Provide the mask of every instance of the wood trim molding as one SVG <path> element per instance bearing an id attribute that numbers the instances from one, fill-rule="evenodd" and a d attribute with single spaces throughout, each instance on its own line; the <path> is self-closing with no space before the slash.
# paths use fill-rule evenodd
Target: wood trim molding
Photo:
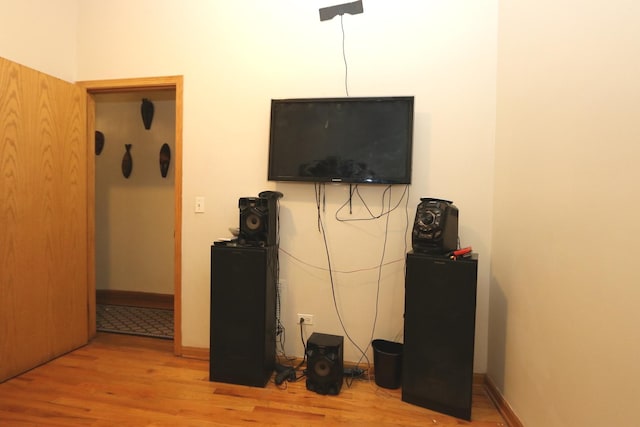
<path id="1" fill-rule="evenodd" d="M 174 300 L 174 355 L 183 355 L 182 342 L 182 229 L 183 167 L 183 103 L 184 89 L 182 76 L 174 76 L 168 79 L 175 89 L 176 114 L 175 133 L 175 149 L 173 154 L 174 172 L 174 295 L 177 296 Z"/>
<path id="2" fill-rule="evenodd" d="M 501 415 L 505 420 L 509 427 L 525 427 L 514 412 L 509 404 L 491 379 L 484 374 L 484 387 L 487 394 L 490 399 L 496 407 Z"/>
<path id="3" fill-rule="evenodd" d="M 174 304 L 174 354 L 179 356 L 183 354 L 182 347 L 182 165 L 183 99 L 184 91 L 183 86 L 184 80 L 182 75 L 169 76 L 83 81 L 76 82 L 76 84 L 85 89 L 89 95 L 104 93 L 133 92 L 156 90 L 175 90 L 176 113 L 175 136 L 175 145 L 172 155 L 172 165 L 174 169 Z M 94 244 L 95 228 L 94 221 L 89 221 L 89 225 L 93 228 L 89 232 L 89 242 Z M 88 301 L 89 313 L 95 312 L 95 301 L 89 296 Z M 95 103 L 87 101 L 87 110 L 95 116 Z M 88 287 L 89 294 L 95 293 L 95 280 L 89 280 Z M 88 184 L 91 189 L 95 185 L 95 178 L 91 176 Z M 94 160 L 93 150 L 88 150 L 89 162 Z M 89 266 L 94 269 L 89 273 L 95 275 L 95 263 L 91 267 L 91 260 L 88 260 Z M 93 133 L 88 131 L 89 142 L 93 137 Z M 93 327 L 90 322 L 89 331 Z"/>
<path id="4" fill-rule="evenodd" d="M 85 88 L 91 93 L 103 93 L 128 92 L 142 90 L 160 90 L 164 89 L 171 90 L 176 89 L 177 84 L 182 84 L 183 76 L 178 75 L 174 76 L 168 76 L 141 78 L 112 79 L 104 80 L 80 81 L 75 83 Z"/>
<path id="5" fill-rule="evenodd" d="M 472 380 L 473 386 L 479 386 L 484 387 L 485 385 L 485 380 L 486 374 L 480 373 L 473 373 L 473 378 Z"/>
<path id="6" fill-rule="evenodd" d="M 96 325 L 96 295 L 94 291 L 96 288 L 96 260 L 95 209 L 95 149 L 91 149 L 93 140 L 95 148 L 95 102 L 93 98 L 85 94 L 87 107 L 87 134 L 86 138 L 88 150 L 86 162 L 87 166 L 87 300 L 88 322 L 88 335 L 89 339 L 94 338 L 97 332 Z"/>
<path id="7" fill-rule="evenodd" d="M 124 305 L 138 307 L 169 309 L 174 309 L 174 296 L 169 294 L 162 294 L 133 291 L 113 290 L 96 290 L 96 301 L 98 304 L 117 305 Z"/>
<path id="8" fill-rule="evenodd" d="M 210 352 L 208 348 L 191 347 L 182 346 L 182 357 L 200 360 L 204 360 L 209 361 L 210 359 Z"/>

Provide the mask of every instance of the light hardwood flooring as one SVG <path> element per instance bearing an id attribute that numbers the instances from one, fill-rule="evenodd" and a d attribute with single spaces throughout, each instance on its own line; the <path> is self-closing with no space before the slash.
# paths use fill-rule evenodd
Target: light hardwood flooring
<path id="1" fill-rule="evenodd" d="M 168 426 L 267 425 L 290 426 L 334 425 L 377 426 L 507 426 L 487 396 L 482 385 L 474 385 L 472 422 L 467 422 L 400 401 L 402 392 L 378 387 L 373 380 L 355 380 L 349 388 L 345 385 L 338 396 L 323 396 L 306 390 L 304 380 L 277 386 L 272 381 L 264 388 L 209 382 L 209 365 L 207 361 L 177 357 L 172 354 L 174 344 L 167 340 L 101 333 L 88 345 L 17 377 L 0 384 L 0 426 Z"/>

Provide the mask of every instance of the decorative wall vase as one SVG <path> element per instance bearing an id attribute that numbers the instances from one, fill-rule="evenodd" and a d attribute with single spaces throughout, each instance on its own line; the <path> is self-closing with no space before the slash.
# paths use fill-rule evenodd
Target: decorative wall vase
<path id="1" fill-rule="evenodd" d="M 125 144 L 126 151 L 123 157 L 122 162 L 122 171 L 123 175 L 125 178 L 129 178 L 130 174 L 131 174 L 133 165 L 132 161 L 132 157 L 130 151 L 132 144 Z"/>
<path id="2" fill-rule="evenodd" d="M 103 133 L 99 131 L 95 131 L 95 153 L 96 155 L 100 155 L 103 149 L 105 141 L 105 138 Z"/>
<path id="3" fill-rule="evenodd" d="M 153 103 L 146 98 L 143 98 L 141 108 L 141 113 L 144 126 L 146 130 L 150 130 L 154 114 L 154 107 Z"/>
<path id="4" fill-rule="evenodd" d="M 169 145 L 166 143 L 164 143 L 161 148 L 160 152 L 159 161 L 161 174 L 164 179 L 167 175 L 170 163 L 171 155 L 171 151 Z"/>

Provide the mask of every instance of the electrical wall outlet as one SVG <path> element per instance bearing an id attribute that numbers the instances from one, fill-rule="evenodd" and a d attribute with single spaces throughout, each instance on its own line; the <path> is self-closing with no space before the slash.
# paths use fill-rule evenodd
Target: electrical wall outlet
<path id="1" fill-rule="evenodd" d="M 311 314 L 303 314 L 299 313 L 297 314 L 298 318 L 298 322 L 301 319 L 305 320 L 303 322 L 304 325 L 312 325 L 313 323 L 313 317 L 315 317 Z"/>

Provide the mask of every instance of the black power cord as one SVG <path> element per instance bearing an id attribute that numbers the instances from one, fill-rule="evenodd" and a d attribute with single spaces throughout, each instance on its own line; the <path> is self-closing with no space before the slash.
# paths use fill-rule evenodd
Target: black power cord
<path id="1" fill-rule="evenodd" d="M 280 365 L 283 369 L 276 375 L 275 380 L 275 384 L 277 385 L 281 385 L 285 380 L 290 381 L 295 381 L 297 378 L 295 368 L 291 367 L 287 367 Z M 276 367 L 276 371 L 278 371 L 278 367 Z"/>
<path id="2" fill-rule="evenodd" d="M 284 383 L 285 380 L 291 382 L 295 382 L 304 377 L 305 376 L 304 372 L 299 378 L 296 373 L 300 368 L 306 361 L 306 344 L 304 340 L 303 331 L 303 327 L 304 319 L 300 318 L 299 322 L 300 328 L 300 334 L 303 346 L 304 350 L 305 349 L 303 358 L 301 362 L 296 366 L 276 365 L 276 371 L 277 373 L 274 381 L 276 385 L 280 385 Z"/>

